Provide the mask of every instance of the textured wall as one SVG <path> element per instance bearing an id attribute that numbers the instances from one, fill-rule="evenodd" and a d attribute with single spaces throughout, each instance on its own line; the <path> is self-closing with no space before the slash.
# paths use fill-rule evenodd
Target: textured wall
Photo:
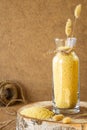
<path id="1" fill-rule="evenodd" d="M 81 17 L 77 24 L 76 35 L 78 39 L 77 48 L 77 52 L 80 58 L 81 66 L 81 96 L 81 100 L 87 100 L 87 95 L 86 97 L 87 89 L 87 38 L 86 40 L 87 32 L 87 0 L 33 0 L 0 0 L 0 80 L 10 79 L 11 80 L 16 80 L 20 82 L 24 85 L 28 99 L 31 101 L 46 100 L 52 99 L 51 98 L 52 74 L 51 63 L 53 56 L 54 55 L 49 55 L 45 57 L 44 55 L 49 49 L 51 50 L 55 48 L 54 39 L 56 37 L 61 37 L 59 38 L 65 37 L 64 30 L 65 23 L 68 17 L 74 18 L 73 17 L 73 11 L 75 7 L 79 2 L 83 4 L 83 7 Z"/>

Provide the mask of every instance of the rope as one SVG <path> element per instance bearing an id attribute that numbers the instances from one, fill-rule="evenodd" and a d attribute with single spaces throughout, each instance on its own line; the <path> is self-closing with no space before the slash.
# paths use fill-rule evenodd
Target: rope
<path id="1" fill-rule="evenodd" d="M 19 101 L 25 103 L 26 101 L 24 95 L 23 90 L 19 83 L 18 82 L 10 81 L 4 81 L 0 82 L 0 105 L 7 106 L 13 105 L 14 103 L 18 101 L 19 103 Z"/>
<path id="2" fill-rule="evenodd" d="M 74 48 L 65 48 L 67 49 L 63 48 L 65 49 L 60 50 L 62 49 L 50 50 L 43 56 L 49 55 L 55 53 L 60 53 L 68 55 L 69 54 L 73 51 L 74 51 Z"/>
<path id="3" fill-rule="evenodd" d="M 25 99 L 25 98 L 22 87 L 21 86 L 18 82 L 10 81 L 6 81 L 8 80 L 4 81 L 1 81 L 0 84 L 0 104 L 1 106 L 5 106 L 5 112 L 9 115 L 16 117 L 17 113 L 16 110 L 13 109 L 9 110 L 8 106 L 12 105 L 17 102 L 20 102 L 27 103 Z M 11 119 L 13 120 L 9 120 L 0 122 L 0 130 L 4 129 L 6 127 L 13 122 L 17 121 L 15 120 L 17 119 Z"/>

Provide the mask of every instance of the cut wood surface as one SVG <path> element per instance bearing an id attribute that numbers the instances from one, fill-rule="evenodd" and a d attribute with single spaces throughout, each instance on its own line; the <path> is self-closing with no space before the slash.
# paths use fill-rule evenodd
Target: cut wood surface
<path id="1" fill-rule="evenodd" d="M 42 102 L 38 102 L 27 105 L 19 109 L 18 113 L 17 114 L 17 121 L 16 130 L 87 130 L 87 102 L 81 102 L 80 105 L 81 106 L 80 109 L 80 113 L 73 115 L 65 115 L 65 117 L 68 116 L 72 118 L 72 123 L 70 124 L 63 124 L 62 121 L 58 122 L 59 121 L 45 120 L 40 120 L 33 118 L 29 118 L 31 117 L 24 116 L 20 114 L 22 110 L 27 108 L 29 107 L 36 106 L 40 106 L 45 107 L 51 110 L 52 110 L 52 102 L 50 101 L 44 101 Z"/>

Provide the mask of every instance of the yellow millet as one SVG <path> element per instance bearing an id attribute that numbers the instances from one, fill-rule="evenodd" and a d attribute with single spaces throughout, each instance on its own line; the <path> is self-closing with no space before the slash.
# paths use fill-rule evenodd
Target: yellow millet
<path id="1" fill-rule="evenodd" d="M 72 122 L 71 118 L 69 117 L 65 117 L 63 120 L 64 125 L 65 124 L 68 124 Z"/>
<path id="2" fill-rule="evenodd" d="M 54 121 L 59 121 L 63 119 L 64 117 L 64 115 L 62 114 L 58 114 L 60 115 L 54 115 L 53 118 Z"/>
<path id="3" fill-rule="evenodd" d="M 28 117 L 40 119 L 47 119 L 51 118 L 54 114 L 53 112 L 46 108 L 42 107 L 29 107 L 31 108 L 26 108 L 20 112 L 20 114 Z"/>

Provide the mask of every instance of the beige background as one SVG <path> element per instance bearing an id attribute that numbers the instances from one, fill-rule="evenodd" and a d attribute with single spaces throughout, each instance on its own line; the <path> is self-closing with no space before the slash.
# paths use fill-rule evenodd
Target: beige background
<path id="1" fill-rule="evenodd" d="M 73 19 L 73 11 L 76 5 L 80 3 L 82 3 L 83 7 L 82 10 L 81 17 L 78 21 L 76 32 L 77 32 L 76 35 L 78 39 L 77 46 L 77 54 L 78 54 L 80 58 L 81 72 L 80 76 L 81 78 L 81 100 L 87 100 L 87 47 L 87 38 L 86 40 L 87 34 L 87 0 L 0 0 L 0 80 L 6 80 L 6 79 L 19 81 L 25 88 L 26 94 L 29 100 L 29 101 L 50 100 L 52 96 L 52 66 L 51 62 L 52 62 L 53 55 L 54 54 L 45 56 L 48 50 L 53 50 L 55 47 L 54 38 L 58 37 L 60 38 L 64 38 L 65 36 L 64 30 L 65 24 L 66 21 L 69 17 Z"/>

